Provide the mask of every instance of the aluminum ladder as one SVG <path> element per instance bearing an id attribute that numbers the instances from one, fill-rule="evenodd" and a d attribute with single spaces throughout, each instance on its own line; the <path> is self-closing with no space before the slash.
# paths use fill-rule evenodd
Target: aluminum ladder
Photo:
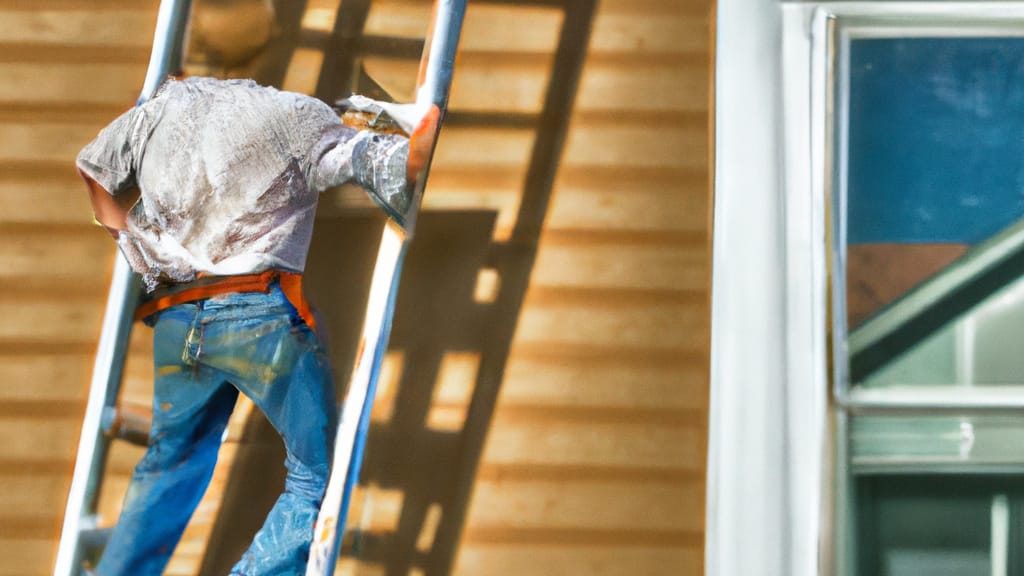
<path id="1" fill-rule="evenodd" d="M 80 576 L 86 556 L 102 548 L 106 535 L 98 526 L 97 505 L 110 443 L 117 438 L 145 446 L 149 429 L 145 415 L 138 415 L 117 405 L 134 312 L 140 297 L 140 284 L 123 257 L 118 253 L 109 290 L 74 469 L 54 571 L 54 576 Z M 425 186 L 437 133 L 430 135 L 430 151 L 426 167 L 416 180 L 411 207 L 403 220 L 390 214 L 381 236 L 357 358 L 341 409 L 329 484 L 319 516 L 307 571 L 309 576 L 334 574 L 351 494 L 358 479 L 377 380 L 390 329 L 401 266 L 415 223 Z M 446 110 L 466 0 L 435 0 L 430 30 L 426 40 L 416 96 L 417 105 L 436 105 L 440 109 L 439 130 Z M 185 39 L 191 12 L 191 0 L 161 0 L 150 61 L 138 104 L 150 98 L 166 75 L 183 71 Z"/>

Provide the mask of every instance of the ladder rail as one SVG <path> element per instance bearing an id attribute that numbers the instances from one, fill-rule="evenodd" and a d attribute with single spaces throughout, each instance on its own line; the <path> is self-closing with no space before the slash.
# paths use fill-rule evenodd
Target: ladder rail
<path id="1" fill-rule="evenodd" d="M 416 103 L 422 106 L 437 105 L 440 115 L 425 168 L 416 181 L 411 210 L 407 214 L 404 228 L 391 219 L 384 228 L 379 249 L 356 363 L 341 410 L 329 483 L 318 518 L 305 576 L 333 576 L 339 555 L 352 493 L 359 478 L 379 372 L 388 343 L 403 262 L 413 232 L 439 131 L 446 111 L 457 49 L 466 7 L 466 0 L 436 0 L 423 58 Z"/>
<path id="2" fill-rule="evenodd" d="M 82 554 L 81 537 L 82 532 L 96 527 L 95 514 L 109 443 L 104 436 L 104 422 L 116 403 L 131 327 L 131 304 L 139 298 L 138 282 L 133 282 L 131 271 L 123 257 L 118 253 L 105 311 L 78 448 L 75 468 L 69 493 L 54 572 L 54 576 L 74 576 L 79 573 Z"/>
<path id="3" fill-rule="evenodd" d="M 66 511 L 54 574 L 58 576 L 77 576 L 82 570 L 82 533 L 96 527 L 96 507 L 110 441 L 105 433 L 111 425 L 120 388 L 134 312 L 140 295 L 139 283 L 122 256 L 118 253 L 108 296 Z M 403 227 L 392 223 L 385 229 L 378 261 L 382 273 L 372 289 L 377 292 L 376 304 L 368 307 L 366 325 L 374 334 L 363 334 L 370 341 L 359 378 L 363 380 L 358 393 L 346 396 L 348 429 L 344 444 L 338 444 L 344 454 L 345 465 L 331 472 L 340 487 L 339 498 L 321 508 L 321 518 L 328 512 L 337 522 L 327 556 L 330 560 L 320 573 L 315 570 L 312 550 L 309 574 L 333 574 L 352 490 L 357 481 L 369 425 L 369 416 L 381 363 L 388 339 L 402 261 L 412 233 L 430 165 L 429 158 L 416 183 L 410 217 Z M 417 91 L 417 104 L 437 104 L 441 113 L 438 130 L 445 114 L 457 47 L 467 0 L 436 0 Z M 152 53 L 138 105 L 149 99 L 167 75 L 180 70 L 192 0 L 161 0 Z M 343 424 L 339 422 L 339 440 Z"/>
<path id="4" fill-rule="evenodd" d="M 432 105 L 437 106 L 440 112 L 432 146 L 423 171 L 417 180 L 412 203 L 413 209 L 407 217 L 405 228 L 407 234 L 406 243 L 412 238 L 436 145 L 436 139 L 445 118 L 457 51 L 466 9 L 467 0 L 435 0 L 434 11 L 424 49 L 424 64 L 421 68 L 421 74 L 416 94 L 416 104 L 421 107 Z"/>
<path id="5" fill-rule="evenodd" d="M 108 294 L 76 459 L 75 467 L 69 492 L 53 576 L 77 576 L 82 570 L 81 562 L 83 554 L 82 533 L 96 527 L 96 511 L 109 445 L 105 432 L 112 422 L 119 393 L 133 320 L 133 315 L 141 293 L 141 286 L 124 257 L 118 251 Z M 185 38 L 191 7 L 191 0 L 161 0 L 147 74 L 137 104 L 144 102 L 152 96 L 167 75 L 180 69 Z"/>

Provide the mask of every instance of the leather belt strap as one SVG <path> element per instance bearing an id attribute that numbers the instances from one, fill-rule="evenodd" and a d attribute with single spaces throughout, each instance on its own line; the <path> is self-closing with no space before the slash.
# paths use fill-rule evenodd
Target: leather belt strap
<path id="1" fill-rule="evenodd" d="M 302 288 L 302 274 L 276 270 L 268 270 L 257 274 L 229 276 L 201 276 L 194 282 L 177 287 L 171 287 L 155 292 L 153 298 L 142 303 L 136 308 L 135 319 L 140 320 L 160 311 L 176 305 L 205 299 L 224 294 L 255 292 L 269 293 L 272 282 L 278 281 L 283 293 L 309 327 L 315 330 L 315 321 L 310 307 L 304 296 Z"/>

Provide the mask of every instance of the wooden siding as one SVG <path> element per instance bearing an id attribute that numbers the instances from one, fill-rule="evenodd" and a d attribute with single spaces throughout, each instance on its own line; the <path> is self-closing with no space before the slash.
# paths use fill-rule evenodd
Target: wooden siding
<path id="1" fill-rule="evenodd" d="M 602 0 L 598 5 L 578 93 L 539 248 L 479 468 L 454 570 L 459 575 L 665 575 L 702 573 L 708 336 L 708 6 L 692 0 Z M 106 234 L 89 224 L 91 211 L 71 161 L 76 151 L 106 123 L 134 101 L 144 76 L 157 6 L 156 0 L 0 0 L 0 229 L 0 420 L 0 576 L 35 576 L 51 572 L 114 250 Z M 451 102 L 451 112 L 538 113 L 545 98 L 562 18 L 553 8 L 471 2 Z M 441 136 L 424 210 L 483 209 L 497 212 L 494 241 L 505 242 L 513 231 L 535 134 L 531 129 L 497 126 L 448 126 Z M 456 358 L 432 410 L 431 422 L 442 427 L 465 414 L 474 361 Z M 174 574 L 193 574 L 226 472 L 221 469 L 169 571 Z M 367 26 L 416 34 L 430 7 L 424 0 L 377 0 Z M 126 402 L 146 405 L 151 393 L 148 330 L 135 330 L 124 392 Z M 114 453 L 101 508 L 113 517 L 139 449 L 119 447 Z M 391 528 L 402 501 L 376 490 L 372 512 L 354 512 L 381 533 Z M 401 92 L 408 89 L 405 65 L 382 59 L 367 66 Z M 298 56 L 289 81 L 298 87 L 314 78 L 318 59 Z M 330 27 L 331 2 L 311 1 L 306 24 Z M 347 573 L 381 574 L 380 566 L 345 560 Z"/>
<path id="2" fill-rule="evenodd" d="M 0 74 L 5 75 L 0 90 L 0 309 L 8 317 L 0 334 L 0 552 L 0 575 L 31 576 L 51 573 L 69 484 L 113 252 L 110 240 L 89 223 L 92 214 L 73 166 L 74 150 L 87 142 L 104 123 L 133 101 L 143 76 L 156 13 L 150 2 L 0 2 Z"/>
<path id="3" fill-rule="evenodd" d="M 457 574 L 702 574 L 707 384 L 707 200 L 708 13 L 703 5 L 664 1 L 604 0 L 599 4 L 567 144 L 477 482 L 456 570 Z"/>

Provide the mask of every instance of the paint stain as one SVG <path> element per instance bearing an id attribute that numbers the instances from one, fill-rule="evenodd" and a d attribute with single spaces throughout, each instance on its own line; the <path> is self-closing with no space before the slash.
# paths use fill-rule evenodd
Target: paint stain
<path id="1" fill-rule="evenodd" d="M 166 366 L 162 366 L 157 369 L 157 377 L 162 377 L 181 372 L 181 365 L 168 365 Z"/>

